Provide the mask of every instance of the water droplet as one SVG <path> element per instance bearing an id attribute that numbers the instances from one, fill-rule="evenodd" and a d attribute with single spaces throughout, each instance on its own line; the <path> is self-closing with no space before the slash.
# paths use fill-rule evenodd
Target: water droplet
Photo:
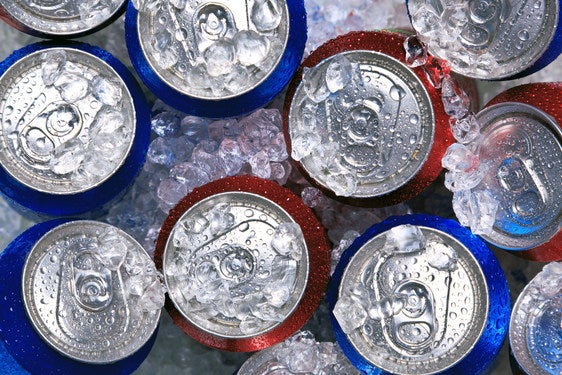
<path id="1" fill-rule="evenodd" d="M 58 261 L 58 257 L 54 255 L 53 254 L 50 258 L 50 260 L 52 263 L 56 263 Z"/>
<path id="2" fill-rule="evenodd" d="M 249 228 L 249 224 L 246 222 L 244 222 L 239 225 L 239 230 L 242 232 L 244 232 L 248 230 Z"/>
<path id="3" fill-rule="evenodd" d="M 417 136 L 414 134 L 412 134 L 409 138 L 409 143 L 413 145 L 414 144 L 417 142 Z"/>
<path id="4" fill-rule="evenodd" d="M 393 85 L 395 86 L 392 86 L 389 93 L 391 98 L 396 101 L 400 101 L 406 94 L 404 90 L 401 86 L 397 85 Z"/>
<path id="5" fill-rule="evenodd" d="M 419 116 L 415 114 L 413 114 L 409 116 L 409 119 L 410 123 L 415 125 L 416 124 L 419 122 Z"/>
<path id="6" fill-rule="evenodd" d="M 522 41 L 526 41 L 529 40 L 530 34 L 529 36 L 529 32 L 525 29 L 523 29 L 517 34 L 519 39 Z"/>
<path id="7" fill-rule="evenodd" d="M 254 211 L 252 209 L 249 209 L 245 210 L 245 216 L 248 217 L 252 217 L 254 215 Z"/>

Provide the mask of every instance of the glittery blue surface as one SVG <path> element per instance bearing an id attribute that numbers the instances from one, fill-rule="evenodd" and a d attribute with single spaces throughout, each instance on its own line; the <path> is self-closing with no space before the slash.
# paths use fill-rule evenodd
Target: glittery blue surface
<path id="1" fill-rule="evenodd" d="M 479 264 L 485 277 L 489 295 L 489 309 L 486 324 L 482 334 L 472 350 L 454 366 L 440 373 L 441 375 L 480 374 L 486 370 L 500 350 L 508 328 L 510 309 L 510 300 L 507 282 L 504 274 L 496 258 L 483 242 L 466 228 L 462 227 L 455 221 L 434 216 L 419 214 L 392 217 L 367 229 L 343 254 L 334 272 L 328 294 L 329 308 L 333 311 L 337 301 L 342 277 L 346 267 L 354 255 L 372 238 L 397 226 L 407 224 L 429 227 L 447 233 L 465 245 L 471 252 Z M 387 375 L 388 373 L 374 366 L 357 352 L 342 329 L 332 312 L 331 317 L 334 333 L 339 344 L 343 351 L 354 365 L 365 374 L 372 375 Z"/>

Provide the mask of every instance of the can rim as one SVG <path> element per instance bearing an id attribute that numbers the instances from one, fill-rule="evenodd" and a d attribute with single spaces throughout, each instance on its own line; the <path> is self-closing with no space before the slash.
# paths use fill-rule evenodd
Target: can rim
<path id="1" fill-rule="evenodd" d="M 449 123 L 449 116 L 445 113 L 440 92 L 431 84 L 422 67 L 410 68 L 423 84 L 433 107 L 434 123 L 434 132 L 433 143 L 427 156 L 426 162 L 422 164 L 417 173 L 413 176 L 402 186 L 386 194 L 372 197 L 344 197 L 336 195 L 333 191 L 325 187 L 310 176 L 301 163 L 291 158 L 293 163 L 310 183 L 321 190 L 330 197 L 348 204 L 360 206 L 378 207 L 396 204 L 414 197 L 427 187 L 438 177 L 442 170 L 441 159 L 449 145 L 454 142 Z M 405 34 L 386 31 L 364 31 L 360 32 L 352 32 L 335 38 L 321 45 L 306 58 L 300 66 L 288 87 L 283 110 L 283 129 L 289 155 L 291 155 L 291 140 L 289 132 L 289 121 L 291 104 L 297 89 L 302 80 L 303 70 L 317 65 L 324 59 L 341 52 L 360 50 L 379 52 L 397 60 L 406 66 L 405 55 L 403 44 L 407 37 Z"/>
<path id="2" fill-rule="evenodd" d="M 188 322 L 175 307 L 169 296 L 166 297 L 166 308 L 172 319 L 184 332 L 204 345 L 217 349 L 238 352 L 244 352 L 260 350 L 282 341 L 290 336 L 307 322 L 318 306 L 325 291 L 329 277 L 329 253 L 330 247 L 324 229 L 310 208 L 305 205 L 300 198 L 287 189 L 270 180 L 263 179 L 247 175 L 240 175 L 216 180 L 200 187 L 195 189 L 181 200 L 169 213 L 162 226 L 156 242 L 154 257 L 157 268 L 162 271 L 165 246 L 172 231 L 184 212 L 203 199 L 219 193 L 230 192 L 247 192 L 257 194 L 270 200 L 282 207 L 301 227 L 308 248 L 309 266 L 308 280 L 302 297 L 294 311 L 281 323 L 272 329 L 262 334 L 246 338 L 233 339 L 216 336 L 200 329 Z"/>

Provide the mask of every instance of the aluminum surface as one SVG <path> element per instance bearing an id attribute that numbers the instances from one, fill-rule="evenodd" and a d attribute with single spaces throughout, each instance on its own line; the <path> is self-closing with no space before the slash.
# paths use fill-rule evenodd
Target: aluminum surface
<path id="1" fill-rule="evenodd" d="M 0 78 L 0 165 L 19 182 L 35 190 L 52 194 L 73 194 L 88 190 L 99 185 L 112 176 L 125 160 L 132 146 L 135 135 L 136 119 L 132 98 L 123 80 L 108 64 L 91 54 L 71 48 L 49 48 L 32 53 L 14 63 Z M 104 85 L 95 93 L 94 81 Z M 57 76 L 55 83 L 49 80 Z"/>
<path id="2" fill-rule="evenodd" d="M 252 337 L 266 332 L 275 327 L 292 313 L 300 301 L 307 283 L 309 268 L 307 246 L 299 228 L 292 234 L 281 229 L 285 226 L 298 226 L 282 208 L 270 200 L 251 193 L 229 192 L 211 196 L 197 203 L 185 212 L 175 226 L 167 242 L 163 257 L 164 275 L 169 295 L 175 306 L 186 319 L 201 330 L 221 337 L 234 338 Z"/>
<path id="3" fill-rule="evenodd" d="M 409 0 L 408 5 L 414 27 L 428 45 L 429 51 L 434 55 L 449 61 L 454 71 L 471 77 L 485 79 L 509 77 L 530 67 L 547 49 L 554 36 L 559 19 L 559 0 L 532 1 L 526 0 L 436 0 L 428 2 L 421 0 Z"/>
<path id="4" fill-rule="evenodd" d="M 33 31 L 54 36 L 69 36 L 86 32 L 98 27 L 111 18 L 120 10 L 126 0 L 17 0 L 0 0 L 0 5 L 9 15 L 27 28 Z"/>
<path id="5" fill-rule="evenodd" d="M 489 190 L 499 203 L 492 232 L 483 238 L 504 248 L 515 249 L 528 249 L 546 242 L 558 232 L 562 224 L 562 130 L 550 116 L 534 107 L 520 103 L 506 103 L 488 107 L 476 116 L 482 127 L 482 136 L 472 145 L 486 174 L 475 190 Z"/>
<path id="6" fill-rule="evenodd" d="M 329 95 L 322 101 L 311 98 L 308 93 L 321 90 L 322 82 L 306 82 L 306 74 L 296 91 L 290 108 L 289 131 L 293 152 L 298 145 L 297 139 L 305 133 L 319 134 L 320 148 L 309 144 L 304 147 L 309 154 L 300 159 L 301 165 L 314 180 L 341 196 L 364 198 L 377 197 L 393 191 L 406 184 L 420 169 L 426 160 L 433 144 L 435 125 L 432 103 L 425 87 L 413 71 L 401 62 L 384 54 L 371 51 L 349 51 L 329 57 L 311 69 L 310 77 L 327 71 L 336 59 L 346 58 L 353 68 L 351 81 L 340 90 Z"/>
<path id="7" fill-rule="evenodd" d="M 558 375 L 562 370 L 562 348 L 560 342 L 560 322 L 562 318 L 562 264 L 553 262 L 547 265 L 525 288 L 518 297 L 513 309 L 510 323 L 509 338 L 512 352 L 520 366 L 529 374 L 538 375 Z"/>
<path id="8" fill-rule="evenodd" d="M 89 221 L 74 221 L 59 226 L 46 233 L 35 245 L 27 257 L 22 279 L 23 296 L 27 312 L 33 326 L 46 342 L 62 354 L 79 361 L 90 363 L 111 363 L 127 357 L 143 346 L 153 334 L 159 321 L 160 309 L 144 312 L 139 305 L 139 296 L 130 293 L 132 283 L 138 283 L 137 275 L 152 264 L 152 260 L 143 248 L 131 237 L 121 230 L 104 223 Z"/>
<path id="9" fill-rule="evenodd" d="M 262 83 L 276 67 L 284 52 L 289 33 L 289 16 L 287 3 L 283 0 L 264 0 L 206 1 L 188 0 L 183 8 L 178 8 L 169 1 L 163 1 L 151 7 L 141 8 L 138 15 L 137 28 L 143 52 L 152 70 L 167 84 L 178 92 L 197 98 L 213 100 L 225 99 L 238 96 L 251 90 Z"/>
<path id="10" fill-rule="evenodd" d="M 338 302 L 350 293 L 361 294 L 361 303 L 370 305 L 369 315 L 363 325 L 346 335 L 354 348 L 372 365 L 394 374 L 434 374 L 446 370 L 464 358 L 478 341 L 487 321 L 488 305 L 487 284 L 481 269 L 473 256 L 462 243 L 445 233 L 429 227 L 417 226 L 425 238 L 425 247 L 414 251 L 385 247 L 389 231 L 379 234 L 363 245 L 351 259 L 344 272 L 338 295 Z M 353 318 L 353 311 L 349 311 L 349 319 Z M 379 318 L 368 318 L 380 313 Z M 401 308 L 393 310 L 395 305 Z"/>

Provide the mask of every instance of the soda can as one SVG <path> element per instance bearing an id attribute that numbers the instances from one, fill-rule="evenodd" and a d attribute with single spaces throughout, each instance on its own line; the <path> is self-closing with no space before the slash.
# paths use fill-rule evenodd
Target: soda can
<path id="1" fill-rule="evenodd" d="M 284 124 L 287 143 L 292 158 L 309 181 L 333 198 L 352 204 L 371 206 L 384 206 L 398 203 L 413 197 L 430 185 L 442 170 L 440 159 L 453 140 L 439 91 L 431 84 L 422 68 L 411 68 L 406 65 L 403 44 L 407 35 L 383 31 L 373 32 L 354 32 L 336 38 L 322 45 L 306 58 L 289 87 L 284 108 Z"/>
<path id="2" fill-rule="evenodd" d="M 80 214 L 99 209 L 108 202 L 123 193 L 140 170 L 144 162 L 150 138 L 150 113 L 140 87 L 126 67 L 106 51 L 85 44 L 73 43 L 60 44 L 38 43 L 23 48 L 15 52 L 0 64 L 0 190 L 13 205 L 31 214 L 48 217 Z"/>
<path id="3" fill-rule="evenodd" d="M 0 269 L 6 278 L 0 288 L 3 304 L 0 314 L 0 336 L 9 354 L 30 373 L 131 374 L 143 361 L 153 345 L 164 297 L 164 291 L 153 262 L 148 254 L 132 237 L 117 228 L 105 223 L 84 220 L 68 221 L 58 219 L 39 224 L 29 229 L 9 244 L 0 257 Z"/>
<path id="4" fill-rule="evenodd" d="M 448 61 L 453 71 L 470 77 L 482 79 L 512 79 L 528 75 L 542 69 L 556 59 L 562 52 L 562 23 L 560 19 L 562 4 L 560 0 L 533 1 L 507 0 L 470 0 L 454 1 L 448 0 L 427 2 L 420 0 L 406 0 L 412 25 L 417 32 L 420 39 L 425 42 L 431 54 Z"/>
<path id="5" fill-rule="evenodd" d="M 510 300 L 506 279 L 494 255 L 479 238 L 453 220 L 427 215 L 395 216 L 371 227 L 346 250 L 336 268 L 328 295 L 335 336 L 343 351 L 361 372 L 371 374 L 481 374 L 495 357 L 503 343 L 509 322 Z"/>
<path id="6" fill-rule="evenodd" d="M 260 350 L 282 341 L 290 336 L 308 320 L 318 306 L 326 287 L 329 275 L 329 245 L 323 228 L 309 208 L 293 193 L 271 181 L 249 176 L 236 176 L 214 181 L 192 191 L 171 210 L 161 229 L 156 245 L 155 263 L 162 271 L 168 292 L 166 307 L 176 325 L 191 337 L 205 345 L 218 349 L 239 352 Z"/>
<path id="7" fill-rule="evenodd" d="M 541 375 L 558 374 L 562 372 L 562 348 L 560 344 L 560 322 L 562 318 L 562 263 L 553 262 L 546 265 L 541 272 L 534 277 L 517 298 L 512 312 L 509 330 L 509 338 L 512 354 L 516 361 L 514 368 L 514 373 L 524 371 L 525 374 Z"/>
<path id="8" fill-rule="evenodd" d="M 562 170 L 562 106 L 562 83 L 538 83 L 516 87 L 496 96 L 476 117 L 481 134 L 467 146 L 479 160 L 476 172 L 481 180 L 470 191 L 467 199 L 460 199 L 460 209 L 456 209 L 457 216 L 471 207 L 461 202 L 471 200 L 475 196 L 487 196 L 492 203 L 487 205 L 479 199 L 479 211 L 490 217 L 490 229 L 480 234 L 485 240 L 498 247 L 510 250 L 515 254 L 530 260 L 551 261 L 562 259 L 562 234 L 561 230 L 562 194 L 561 182 Z"/>
<path id="9" fill-rule="evenodd" d="M 0 18 L 8 24 L 21 31 L 34 36 L 50 39 L 77 38 L 98 31 L 118 18 L 125 11 L 127 0 L 85 1 L 51 0 L 29 1 L 0 0 Z"/>
<path id="10" fill-rule="evenodd" d="M 306 39 L 306 16 L 303 0 L 227 0 L 174 2 L 167 0 L 159 2 L 139 1 L 138 10 L 131 1 L 127 10 L 126 21 L 127 46 L 133 65 L 146 86 L 165 102 L 177 109 L 193 115 L 216 118 L 236 116 L 247 113 L 266 104 L 280 92 L 290 80 L 302 58 Z"/>

